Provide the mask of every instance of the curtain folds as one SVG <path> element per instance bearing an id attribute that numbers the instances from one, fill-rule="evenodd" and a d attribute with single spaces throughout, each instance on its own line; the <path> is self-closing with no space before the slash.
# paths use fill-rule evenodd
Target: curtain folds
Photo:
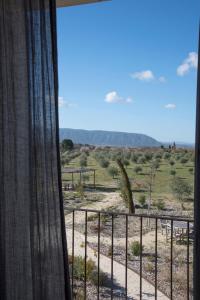
<path id="1" fill-rule="evenodd" d="M 59 161 L 58 118 L 57 48 L 56 37 L 56 11 L 55 0 L 0 0 L 0 181 L 0 300 L 58 300 L 71 299 L 68 270 L 65 229 L 61 185 Z"/>

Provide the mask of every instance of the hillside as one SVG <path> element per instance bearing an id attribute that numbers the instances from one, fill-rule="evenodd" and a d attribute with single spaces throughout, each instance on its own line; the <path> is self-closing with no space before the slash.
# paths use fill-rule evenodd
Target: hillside
<path id="1" fill-rule="evenodd" d="M 60 137 L 61 141 L 64 139 L 71 139 L 74 143 L 79 144 L 87 144 L 99 146 L 104 146 L 125 147 L 160 147 L 161 143 L 149 136 L 142 134 L 131 133 L 119 132 L 110 131 L 92 130 L 72 129 L 64 128 L 60 128 Z"/>

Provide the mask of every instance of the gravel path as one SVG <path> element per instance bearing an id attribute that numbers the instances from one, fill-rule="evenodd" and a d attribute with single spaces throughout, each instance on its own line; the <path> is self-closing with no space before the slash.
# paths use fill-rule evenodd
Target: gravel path
<path id="1" fill-rule="evenodd" d="M 139 275 L 132 270 L 128 269 L 128 297 L 133 300 L 140 299 L 140 293 L 139 295 L 140 287 L 140 279 Z M 106 196 L 101 202 L 97 202 L 86 207 L 86 206 L 81 208 L 87 208 L 99 210 L 105 209 L 113 205 L 113 206 L 118 204 L 122 201 L 118 193 L 106 193 L 105 192 Z M 115 261 L 113 263 L 113 272 L 115 283 L 116 284 L 121 287 L 122 291 L 125 287 L 125 266 Z M 75 246 L 74 251 L 74 256 L 85 256 L 85 236 L 78 231 L 75 230 L 74 235 Z M 144 300 L 155 300 L 155 287 L 146 280 L 142 278 L 142 291 L 143 289 L 142 298 Z M 72 252 L 72 231 L 71 227 L 72 221 L 72 214 L 68 214 L 66 217 L 66 229 L 67 231 L 68 249 L 70 255 Z M 110 275 L 111 271 L 111 259 L 101 254 L 100 255 L 100 267 L 102 271 Z M 87 245 L 87 258 L 90 259 L 91 258 L 97 265 L 97 253 Z M 85 217 L 83 213 L 76 212 L 76 222 L 83 223 L 85 219 Z M 157 300 L 168 300 L 169 298 L 159 291 L 157 291 Z M 87 242 L 90 243 L 97 242 L 97 237 L 93 236 L 88 236 Z"/>

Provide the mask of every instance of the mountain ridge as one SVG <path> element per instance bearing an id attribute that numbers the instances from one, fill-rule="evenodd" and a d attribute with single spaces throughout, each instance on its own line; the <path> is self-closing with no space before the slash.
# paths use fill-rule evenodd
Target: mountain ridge
<path id="1" fill-rule="evenodd" d="M 96 130 L 75 129 L 67 128 L 60 128 L 60 140 L 66 139 L 70 139 L 76 144 L 86 144 L 98 146 L 103 146 L 124 147 L 160 147 L 162 143 L 151 137 L 145 134 L 116 131 Z"/>

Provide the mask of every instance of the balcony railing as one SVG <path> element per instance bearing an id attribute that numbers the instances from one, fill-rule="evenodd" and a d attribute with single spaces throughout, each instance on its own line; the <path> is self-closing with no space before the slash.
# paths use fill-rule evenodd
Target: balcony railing
<path id="1" fill-rule="evenodd" d="M 193 220 L 186 218 L 140 214 L 135 215 L 123 213 L 91 210 L 87 209 L 66 209 L 66 221 L 71 278 L 71 283 L 74 299 L 174 299 L 187 300 L 192 299 L 193 295 L 192 273 L 193 265 Z M 90 271 L 93 272 L 91 276 Z"/>

